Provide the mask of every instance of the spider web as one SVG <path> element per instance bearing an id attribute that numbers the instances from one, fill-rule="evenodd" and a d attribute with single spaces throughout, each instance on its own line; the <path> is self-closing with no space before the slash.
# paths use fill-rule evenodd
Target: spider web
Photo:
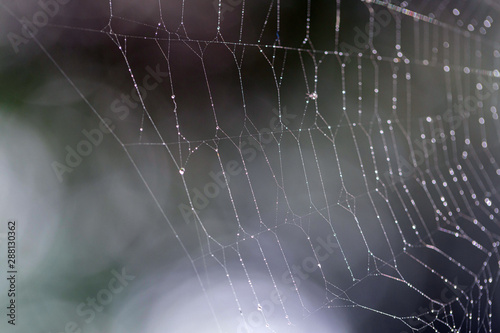
<path id="1" fill-rule="evenodd" d="M 499 123 L 497 109 L 500 54 L 493 27 L 498 17 L 498 6 L 490 1 L 403 1 L 281 2 L 235 0 L 198 3 L 176 1 L 146 4 L 156 13 L 145 19 L 119 1 L 109 1 L 109 22 L 103 27 L 85 29 L 88 33 L 106 34 L 115 46 L 137 97 L 137 106 L 123 123 L 116 122 L 112 134 L 127 154 L 155 202 L 182 252 L 177 260 L 190 262 L 191 270 L 186 283 L 202 295 L 199 321 L 179 323 L 156 318 L 146 326 L 149 333 L 183 325 L 202 332 L 282 332 L 314 330 L 321 332 L 495 332 L 499 329 L 497 285 L 500 278 L 498 164 Z M 145 90 L 140 78 L 159 70 L 158 87 Z M 117 116 L 115 110 L 92 108 L 99 118 Z M 158 171 L 154 176 L 143 170 L 146 164 Z"/>

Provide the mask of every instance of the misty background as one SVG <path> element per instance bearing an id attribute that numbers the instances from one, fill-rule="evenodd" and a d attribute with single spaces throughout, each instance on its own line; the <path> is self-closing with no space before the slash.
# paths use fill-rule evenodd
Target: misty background
<path id="1" fill-rule="evenodd" d="M 0 149 L 2 233 L 9 218 L 18 221 L 17 326 L 8 325 L 4 313 L 0 326 L 8 332 L 367 332 L 439 332 L 498 329 L 499 228 L 498 211 L 498 72 L 498 8 L 493 3 L 409 1 L 395 1 L 396 8 L 412 10 L 410 14 L 387 9 L 383 2 L 332 1 L 294 1 L 278 4 L 267 1 L 111 1 L 65 1 L 3 1 L 0 8 Z M 39 22 L 36 31 L 23 31 L 24 20 Z M 340 13 L 340 29 L 336 35 L 336 14 Z M 1 279 L 0 290 L 8 290 L 7 280 Z M 414 21 L 412 13 L 426 15 Z M 7 253 L 4 236 L 1 251 Z M 2 305 L 8 298 L 2 291 Z"/>

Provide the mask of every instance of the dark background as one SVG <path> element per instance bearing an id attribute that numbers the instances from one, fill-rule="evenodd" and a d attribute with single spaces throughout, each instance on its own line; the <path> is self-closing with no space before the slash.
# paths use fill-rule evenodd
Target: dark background
<path id="1" fill-rule="evenodd" d="M 412 332 L 476 331 L 487 332 L 500 329 L 497 286 L 499 274 L 498 167 L 498 118 L 492 108 L 498 104 L 498 79 L 475 72 L 497 69 L 498 8 L 492 3 L 413 1 L 393 3 L 427 16 L 417 21 L 408 15 L 394 14 L 369 45 L 370 7 L 378 14 L 388 12 L 383 5 L 341 0 L 339 43 L 335 44 L 335 2 L 315 1 L 311 4 L 309 40 L 305 41 L 308 1 L 281 2 L 278 31 L 277 8 L 266 1 L 226 2 L 218 35 L 218 12 L 211 1 L 167 1 L 157 2 L 112 1 L 112 17 L 109 1 L 71 2 L 59 5 L 55 13 L 17 53 L 9 41 L 13 33 L 22 36 L 20 20 L 38 15 L 42 7 L 33 1 L 5 1 L 0 8 L 0 95 L 2 219 L 18 219 L 20 264 L 18 326 L 1 325 L 14 332 L 61 332 L 73 320 L 83 332 L 266 332 Z M 81 132 L 99 128 L 99 117 L 111 119 L 114 129 L 75 168 L 58 179 L 53 167 L 54 161 L 64 163 L 68 146 L 75 149 L 85 137 Z M 80 303 L 96 296 L 123 267 L 136 278 L 88 323 L 75 311 Z M 232 177 L 206 205 L 194 204 L 200 218 L 185 219 L 180 209 L 201 190 L 233 160 L 243 171 Z M 111 105 L 123 95 L 134 95 L 134 78 L 138 84 L 155 67 L 170 74 L 123 118 Z M 313 249 L 336 234 L 334 251 L 305 279 L 296 274 L 298 293 L 284 276 L 292 267 L 320 254 Z M 472 99 L 483 103 L 468 109 L 463 101 L 475 96 L 478 82 L 487 82 L 488 97 Z M 412 159 L 412 152 L 428 155 L 396 176 L 388 173 Z M 282 126 L 276 119 L 280 111 L 295 116 Z M 254 159 L 237 149 L 242 144 L 255 149 Z M 285 296 L 269 308 L 276 290 Z M 402 56 L 395 48 L 399 31 Z M 437 314 L 428 315 L 430 299 Z M 318 83 L 314 86 L 315 65 L 318 65 Z"/>

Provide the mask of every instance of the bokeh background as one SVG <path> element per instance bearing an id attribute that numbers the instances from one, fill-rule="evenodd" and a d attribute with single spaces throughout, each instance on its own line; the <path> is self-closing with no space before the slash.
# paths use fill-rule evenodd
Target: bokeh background
<path id="1" fill-rule="evenodd" d="M 439 332 L 500 331 L 499 265 L 498 174 L 498 70 L 498 5 L 489 1 L 395 1 L 392 11 L 381 1 L 290 1 L 284 2 L 256 1 L 69 1 L 2 1 L 0 8 L 0 133 L 1 233 L 5 233 L 7 219 L 18 220 L 18 323 L 14 328 L 3 318 L 0 327 L 7 332 Z M 95 133 L 90 152 L 67 169 L 69 151 L 83 149 L 86 133 Z M 40 20 L 38 29 L 22 34 L 25 21 Z M 460 175 L 460 164 L 468 178 L 456 182 L 450 169 Z M 114 131 L 107 134 L 101 120 L 105 117 Z M 106 300 L 92 309 L 88 298 Z M 115 293 L 110 281 L 122 281 L 122 287 Z M 149 84 L 139 102 L 136 92 Z M 470 96 L 475 96 L 473 108 L 466 107 Z M 7 281 L 1 278 L 0 290 L 7 290 Z M 2 270 L 6 250 L 2 237 Z M 298 274 L 293 266 L 311 269 Z M 337 12 L 342 25 L 336 35 Z M 412 167 L 415 151 L 422 156 Z M 471 158 L 458 160 L 466 150 Z M 0 299 L 6 305 L 6 293 L 2 292 Z M 439 182 L 428 188 L 423 183 Z"/>

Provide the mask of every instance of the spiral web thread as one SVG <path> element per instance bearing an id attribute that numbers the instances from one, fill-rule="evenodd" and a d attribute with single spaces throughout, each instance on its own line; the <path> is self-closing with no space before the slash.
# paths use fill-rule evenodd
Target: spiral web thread
<path id="1" fill-rule="evenodd" d="M 191 265 L 218 331 L 238 331 L 236 323 L 244 321 L 246 331 L 276 330 L 276 320 L 292 326 L 319 313 L 358 309 L 373 316 L 384 318 L 404 331 L 467 332 L 495 332 L 494 293 L 500 276 L 499 195 L 496 189 L 500 172 L 498 161 L 499 120 L 497 110 L 500 51 L 492 36 L 498 10 L 492 2 L 410 1 L 403 2 L 365 1 L 357 4 L 367 15 L 356 38 L 341 0 L 328 9 L 331 24 L 319 29 L 326 38 L 316 43 L 318 5 L 309 0 L 299 5 L 306 9 L 305 21 L 294 23 L 304 40 L 288 39 L 283 6 L 279 0 L 269 2 L 251 24 L 260 27 L 254 35 L 246 37 L 252 2 L 215 3 L 213 39 L 193 38 L 184 19 L 195 7 L 183 1 L 175 14 L 158 4 L 159 21 L 157 25 L 139 24 L 153 32 L 139 36 L 119 32 L 122 25 L 140 23 L 114 14 L 114 0 L 109 2 L 109 24 L 97 33 L 107 34 L 122 55 L 136 91 L 140 87 L 126 46 L 136 40 L 155 45 L 169 74 L 162 93 L 168 96 L 167 105 L 158 107 L 141 98 L 140 122 L 136 128 L 137 140 L 130 141 L 113 134 L 134 165 Z M 194 96 L 208 101 L 213 136 L 192 139 L 182 124 L 188 116 L 173 68 L 178 65 L 170 54 L 181 45 L 196 55 L 205 91 Z M 184 191 L 178 201 L 191 211 L 187 227 L 179 213 L 166 209 L 140 168 L 134 153 L 139 149 L 166 155 L 173 167 L 165 172 L 178 181 Z M 240 93 L 237 124 L 230 128 L 222 119 L 230 114 L 213 94 L 212 63 L 204 57 L 213 46 L 230 56 Z M 266 132 L 250 109 L 246 63 L 251 53 L 267 65 L 266 72 L 274 86 L 273 112 L 267 110 L 263 121 L 276 117 Z M 221 201 L 226 213 L 218 217 L 228 229 L 224 238 L 212 224 L 212 210 L 198 207 L 192 191 L 198 171 L 197 155 L 204 153 L 223 182 L 211 204 Z M 387 281 L 408 293 L 401 296 L 417 299 L 409 312 L 377 305 L 356 293 L 356 289 L 371 288 Z M 237 318 L 228 327 L 218 312 L 217 297 L 210 292 L 214 283 L 222 283 L 234 301 L 225 304 Z M 301 102 L 292 105 L 283 86 L 288 79 L 300 86 Z M 308 302 L 305 288 L 309 283 L 323 288 L 320 302 Z M 332 254 L 318 247 L 318 236 L 337 244 Z M 227 161 L 232 158 L 242 170 L 236 181 L 229 173 Z M 302 260 L 312 263 L 307 274 L 297 274 L 292 266 Z M 270 313 L 263 304 L 275 290 L 275 309 Z M 241 142 L 252 143 L 258 156 L 250 159 Z M 155 108 L 164 108 L 172 121 L 161 122 Z M 437 289 L 430 291 L 414 271 L 426 276 Z M 236 19 L 238 29 L 226 32 L 225 22 Z M 249 323 L 249 313 L 259 312 L 259 319 Z M 292 66 L 301 75 L 290 79 Z M 442 92 L 426 96 L 435 88 Z M 425 309 L 417 310 L 421 304 L 429 304 Z M 389 22 L 383 27 L 381 16 Z M 355 38 L 363 39 L 362 47 Z M 431 89 L 420 91 L 427 84 Z M 93 109 L 99 117 L 103 112 Z"/>

